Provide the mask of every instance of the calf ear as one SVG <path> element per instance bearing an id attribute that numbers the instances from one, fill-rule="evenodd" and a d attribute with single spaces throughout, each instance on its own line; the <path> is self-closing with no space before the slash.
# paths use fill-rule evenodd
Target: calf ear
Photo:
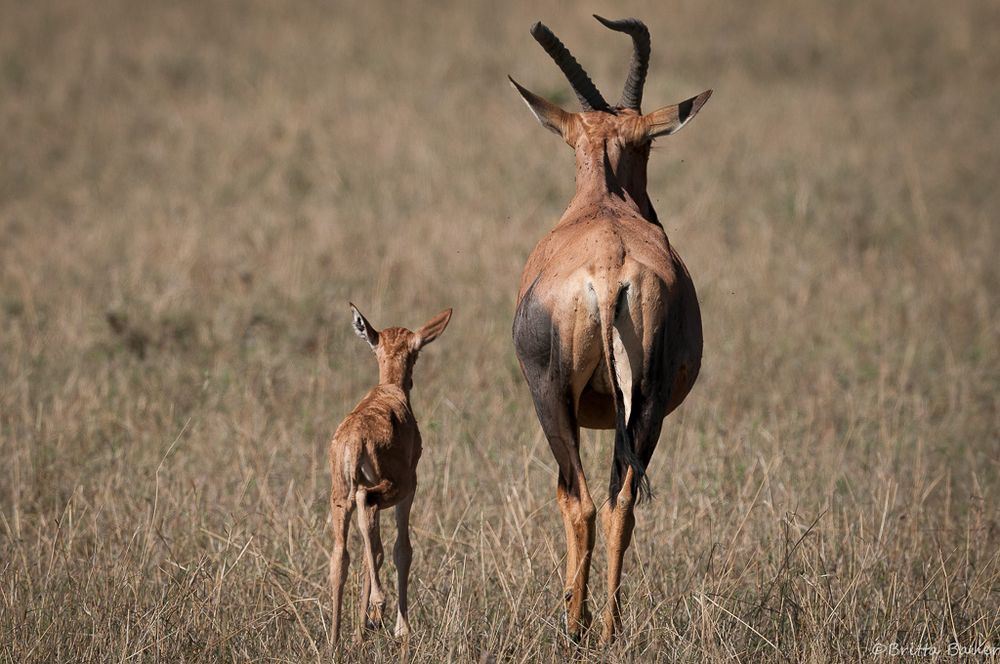
<path id="1" fill-rule="evenodd" d="M 519 84 L 512 78 L 508 76 L 511 83 L 521 96 L 526 105 L 542 126 L 558 135 L 572 145 L 569 135 L 569 130 L 572 114 L 528 90 Z"/>
<path id="2" fill-rule="evenodd" d="M 374 350 L 379 341 L 379 333 L 351 302 L 350 304 L 353 317 L 352 325 L 355 333 L 369 345 Z"/>
<path id="3" fill-rule="evenodd" d="M 427 322 L 415 333 L 416 337 L 415 345 L 418 350 L 427 344 L 435 340 L 446 328 L 450 320 L 452 313 L 452 309 L 450 308 L 435 316 Z"/>
<path id="4" fill-rule="evenodd" d="M 696 115 L 712 94 L 712 90 L 708 90 L 700 94 L 675 105 L 664 107 L 651 112 L 643 116 L 643 120 L 646 126 L 646 137 L 650 139 L 675 133 L 681 129 L 688 121 Z"/>

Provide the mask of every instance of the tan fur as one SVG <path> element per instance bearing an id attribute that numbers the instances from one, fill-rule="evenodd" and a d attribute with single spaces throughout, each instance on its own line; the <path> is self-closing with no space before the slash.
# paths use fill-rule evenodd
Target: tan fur
<path id="1" fill-rule="evenodd" d="M 381 625 L 385 599 L 379 576 L 383 553 L 379 529 L 379 511 L 395 505 L 398 534 L 394 549 L 399 597 L 399 603 L 395 633 L 405 637 L 410 631 L 407 615 L 407 582 L 412 550 L 409 539 L 409 514 L 417 483 L 416 470 L 422 449 L 421 437 L 410 403 L 413 367 L 421 348 L 435 339 L 450 321 L 451 309 L 444 311 L 415 332 L 397 327 L 376 331 L 353 306 L 356 332 L 373 347 L 379 366 L 379 381 L 337 428 L 330 445 L 329 456 L 331 467 L 331 518 L 334 537 L 334 548 L 330 564 L 330 580 L 333 599 L 333 640 L 339 639 L 341 605 L 348 564 L 347 537 L 351 514 L 357 509 L 366 569 L 362 586 L 360 612 L 356 637 L 361 639 L 364 625 L 371 628 Z"/>
<path id="2" fill-rule="evenodd" d="M 576 639 L 588 625 L 587 582 L 594 544 L 595 508 L 579 458 L 579 427 L 615 429 L 617 418 L 614 383 L 620 387 L 628 430 L 642 440 L 634 440 L 636 456 L 651 457 L 663 418 L 684 400 L 699 373 L 702 348 L 700 312 L 689 272 L 667 238 L 647 195 L 647 165 L 652 139 L 678 131 L 704 104 L 712 91 L 644 115 L 636 107 L 569 113 L 511 81 L 542 125 L 558 134 L 575 150 L 577 192 L 554 229 L 541 240 L 530 255 L 521 278 L 514 332 L 516 348 L 548 441 L 560 469 L 557 496 L 567 536 L 566 590 L 567 630 Z M 617 495 L 611 495 L 602 517 L 609 552 L 608 593 L 602 641 L 611 642 L 620 622 L 620 583 L 622 560 L 633 533 L 636 471 L 630 464 Z M 657 408 L 636 414 L 636 394 Z"/>

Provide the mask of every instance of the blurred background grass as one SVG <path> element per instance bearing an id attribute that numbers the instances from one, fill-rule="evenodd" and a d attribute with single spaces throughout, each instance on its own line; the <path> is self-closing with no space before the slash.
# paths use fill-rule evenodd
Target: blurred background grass
<path id="1" fill-rule="evenodd" d="M 685 132 L 658 142 L 651 160 L 650 195 L 698 285 L 705 326 L 704 371 L 686 404 L 668 420 L 650 472 L 657 500 L 639 510 L 635 544 L 626 560 L 625 636 L 609 651 L 586 647 L 575 654 L 599 660 L 853 660 L 867 657 L 875 643 L 996 643 L 1000 629 L 998 210 L 1000 159 L 1000 7 L 989 1 L 885 3 L 653 3 L 597 4 L 224 2 L 102 2 L 3 2 L 0 36 L 0 643 L 4 661 L 327 659 L 327 437 L 377 377 L 375 362 L 349 330 L 349 298 L 378 326 L 416 325 L 448 305 L 454 322 L 416 368 L 414 401 L 425 439 L 415 517 L 411 659 L 545 660 L 560 654 L 563 537 L 554 498 L 555 470 L 508 340 L 515 287 L 528 252 L 557 220 L 573 191 L 572 153 L 536 124 L 505 80 L 508 72 L 534 91 L 574 109 L 567 83 L 526 31 L 539 18 L 559 34 L 610 98 L 621 89 L 631 48 L 628 40 L 599 26 L 589 14 L 643 17 L 654 38 L 646 110 L 714 87 L 714 98 Z M 597 498 L 603 500 L 612 437 L 588 431 L 584 459 Z M 343 655 L 361 661 L 400 656 L 398 643 L 380 634 Z M 604 602 L 600 543 L 593 603 Z"/>

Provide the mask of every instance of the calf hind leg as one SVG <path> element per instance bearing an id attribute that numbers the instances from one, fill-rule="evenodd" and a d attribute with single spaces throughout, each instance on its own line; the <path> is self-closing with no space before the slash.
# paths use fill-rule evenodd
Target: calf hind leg
<path id="1" fill-rule="evenodd" d="M 347 542 L 350 520 L 354 507 L 354 503 L 345 500 L 343 504 L 333 503 L 331 511 L 331 517 L 334 540 L 334 545 L 331 557 L 329 574 L 332 596 L 332 619 L 331 638 L 335 644 L 339 639 L 343 594 L 350 558 L 347 546 Z"/>
<path id="2" fill-rule="evenodd" d="M 382 624 L 382 614 L 385 603 L 385 596 L 379 577 L 379 572 L 383 557 L 378 518 L 378 510 L 376 506 L 367 504 L 367 490 L 359 489 L 356 494 L 359 529 L 362 537 L 367 583 L 363 584 L 358 629 L 358 637 L 360 638 L 363 626 L 376 627 Z"/>
<path id="3" fill-rule="evenodd" d="M 360 612 L 364 620 L 364 626 L 368 629 L 378 629 L 382 624 L 381 606 L 371 601 L 371 577 L 366 567 L 362 576 L 362 588 L 359 600 Z M 384 559 L 384 551 L 380 533 L 380 511 L 375 511 L 372 516 L 374 533 L 373 538 L 373 550 L 376 575 L 380 577 L 380 572 Z"/>
<path id="4" fill-rule="evenodd" d="M 409 536 L 409 519 L 413 496 L 410 496 L 396 507 L 397 537 L 393 551 L 394 561 L 397 569 L 398 609 L 395 633 L 396 637 L 404 637 L 409 635 L 410 631 L 408 620 L 408 581 L 410 566 L 412 558 L 412 547 Z"/>

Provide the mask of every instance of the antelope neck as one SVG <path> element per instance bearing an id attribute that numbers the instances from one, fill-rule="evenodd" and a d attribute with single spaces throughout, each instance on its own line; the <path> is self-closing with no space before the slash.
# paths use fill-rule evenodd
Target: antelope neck
<path id="1" fill-rule="evenodd" d="M 412 385 L 411 369 L 405 363 L 391 362 L 379 362 L 379 385 L 384 386 L 394 386 L 399 388 L 404 394 L 408 402 Z"/>
<path id="2" fill-rule="evenodd" d="M 646 162 L 637 156 L 617 154 L 617 163 L 614 163 L 614 155 L 607 148 L 606 143 L 588 148 L 582 148 L 577 151 L 576 191 L 570 207 L 580 207 L 600 201 L 609 199 L 618 201 L 636 209 L 646 220 L 659 225 L 658 219 L 646 191 Z"/>

